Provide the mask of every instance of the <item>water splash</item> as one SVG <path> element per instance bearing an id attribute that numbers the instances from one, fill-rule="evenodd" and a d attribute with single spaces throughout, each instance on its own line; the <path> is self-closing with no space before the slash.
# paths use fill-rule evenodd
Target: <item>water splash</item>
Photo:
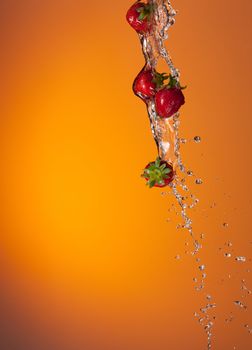
<path id="1" fill-rule="evenodd" d="M 247 307 L 243 302 L 242 302 L 238 300 L 233 302 L 235 303 L 234 304 L 242 309 L 245 309 L 246 311 Z"/>
<path id="2" fill-rule="evenodd" d="M 160 158 L 172 164 L 176 173 L 175 179 L 170 186 L 180 208 L 180 214 L 182 218 L 182 223 L 177 226 L 178 230 L 181 228 L 187 230 L 192 239 L 194 249 L 190 252 L 193 257 L 198 254 L 202 246 L 199 242 L 195 235 L 192 224 L 192 220 L 188 214 L 188 209 L 192 209 L 197 205 L 199 201 L 194 194 L 190 193 L 189 188 L 186 183 L 187 177 L 194 177 L 193 171 L 185 166 L 182 160 L 180 150 L 180 145 L 186 143 L 186 139 L 180 138 L 179 132 L 180 120 L 178 111 L 173 117 L 166 119 L 158 117 L 153 99 L 149 99 L 146 103 L 153 137 L 157 146 L 158 153 Z M 147 67 L 155 69 L 160 58 L 166 62 L 169 69 L 171 76 L 178 84 L 180 80 L 180 72 L 174 65 L 170 56 L 165 46 L 165 41 L 168 37 L 168 30 L 175 22 L 175 18 L 176 12 L 173 8 L 169 0 L 150 0 L 149 3 L 152 4 L 154 9 L 153 28 L 151 33 L 139 34 L 141 44 Z M 207 348 L 212 349 L 212 337 L 213 319 L 208 315 L 208 311 L 217 304 L 208 304 L 200 310 L 202 316 L 198 316 L 200 324 L 202 324 L 207 335 Z M 204 288 L 207 275 L 205 271 L 205 264 L 200 264 L 199 269 L 202 273 L 199 283 L 195 288 L 198 292 Z M 201 136 L 194 136 L 194 143 L 201 143 Z M 196 177 L 195 182 L 198 186 L 203 183 L 202 179 Z"/>

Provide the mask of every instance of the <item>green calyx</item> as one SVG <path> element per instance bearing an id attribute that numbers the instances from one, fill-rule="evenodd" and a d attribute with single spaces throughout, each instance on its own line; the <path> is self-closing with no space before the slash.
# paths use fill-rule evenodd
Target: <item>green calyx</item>
<path id="1" fill-rule="evenodd" d="M 156 185 L 161 185 L 159 186 L 165 185 L 165 180 L 170 176 L 168 176 L 172 171 L 167 165 L 166 163 L 162 164 L 161 163 L 161 159 L 158 157 L 155 162 L 150 163 L 149 167 L 145 169 L 142 175 L 141 176 L 147 179 L 147 181 L 146 185 L 150 187 L 151 188 L 155 186 Z"/>
<path id="2" fill-rule="evenodd" d="M 166 85 L 168 89 L 174 88 L 175 87 L 182 90 L 186 88 L 188 86 L 183 86 L 183 87 L 181 86 L 179 81 L 170 74 L 169 75 L 167 78 L 169 78 L 169 83 Z"/>
<path id="3" fill-rule="evenodd" d="M 155 71 L 154 73 L 154 77 L 152 81 L 156 86 L 157 88 L 161 88 L 164 84 L 164 81 L 170 77 L 165 73 L 159 73 Z"/>
<path id="4" fill-rule="evenodd" d="M 139 19 L 141 21 L 145 20 L 145 19 L 149 20 L 151 15 L 152 15 L 154 9 L 154 5 L 152 4 L 143 4 L 143 6 L 137 9 L 137 11 L 139 14 L 138 20 Z"/>

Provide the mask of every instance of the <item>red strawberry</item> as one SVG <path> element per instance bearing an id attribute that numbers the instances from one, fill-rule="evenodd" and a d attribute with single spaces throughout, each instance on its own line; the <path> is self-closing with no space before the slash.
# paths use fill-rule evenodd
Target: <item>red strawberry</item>
<path id="1" fill-rule="evenodd" d="M 163 161 L 158 157 L 155 162 L 151 162 L 146 166 L 142 175 L 141 176 L 145 178 L 147 180 L 147 184 L 150 188 L 155 187 L 164 187 L 168 185 L 173 181 L 174 177 L 174 171 L 172 165 L 171 165 L 165 161 Z"/>
<path id="2" fill-rule="evenodd" d="M 161 74 L 152 69 L 144 67 L 142 70 L 135 79 L 133 85 L 133 90 L 136 95 L 143 99 L 151 98 L 151 97 L 155 95 L 157 89 L 162 87 L 164 81 L 169 77 L 163 73 Z"/>
<path id="3" fill-rule="evenodd" d="M 131 6 L 127 13 L 126 18 L 129 24 L 139 33 L 145 33 L 150 31 L 151 29 L 151 16 L 153 12 L 153 5 L 146 3 L 148 4 L 138 1 L 132 6 Z"/>
<path id="4" fill-rule="evenodd" d="M 183 94 L 181 90 L 185 87 L 181 87 L 179 83 L 170 74 L 170 80 L 169 84 L 157 92 L 155 96 L 155 104 L 157 113 L 160 117 L 164 118 L 168 118 L 175 114 L 185 102 L 185 99 Z"/>

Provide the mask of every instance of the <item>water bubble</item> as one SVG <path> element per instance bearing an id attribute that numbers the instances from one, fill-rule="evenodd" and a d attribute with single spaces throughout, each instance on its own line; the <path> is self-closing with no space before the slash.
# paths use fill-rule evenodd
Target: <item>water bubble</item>
<path id="1" fill-rule="evenodd" d="M 246 257 L 242 256 L 239 256 L 235 258 L 236 261 L 241 262 L 246 262 Z"/>
<path id="2" fill-rule="evenodd" d="M 196 179 L 195 183 L 198 185 L 201 185 L 203 183 L 202 179 Z"/>
<path id="3" fill-rule="evenodd" d="M 188 170 L 187 173 L 188 176 L 193 176 L 193 172 L 190 170 Z"/>
<path id="4" fill-rule="evenodd" d="M 246 309 L 247 309 L 247 306 L 240 301 L 234 301 L 234 304 L 241 308 Z"/>
<path id="5" fill-rule="evenodd" d="M 176 20 L 174 18 L 170 18 L 169 21 L 169 23 L 171 26 L 174 25 Z"/>
<path id="6" fill-rule="evenodd" d="M 180 260 L 181 259 L 180 255 L 176 255 L 175 258 L 176 260 Z"/>
<path id="7" fill-rule="evenodd" d="M 194 140 L 196 143 L 200 143 L 201 141 L 201 137 L 200 136 L 196 136 L 195 135 Z"/>
<path id="8" fill-rule="evenodd" d="M 180 143 L 185 144 L 187 141 L 188 140 L 184 138 L 180 138 Z"/>
<path id="9" fill-rule="evenodd" d="M 224 256 L 228 258 L 230 258 L 232 256 L 231 253 L 224 253 Z"/>
<path id="10" fill-rule="evenodd" d="M 228 223 L 224 222 L 223 225 L 223 227 L 227 228 L 229 225 Z"/>
<path id="11" fill-rule="evenodd" d="M 200 265 L 199 268 L 202 272 L 203 271 L 205 270 L 205 265 Z"/>
<path id="12" fill-rule="evenodd" d="M 209 330 L 213 325 L 213 323 L 212 322 L 208 322 L 210 323 L 205 326 L 205 330 Z"/>

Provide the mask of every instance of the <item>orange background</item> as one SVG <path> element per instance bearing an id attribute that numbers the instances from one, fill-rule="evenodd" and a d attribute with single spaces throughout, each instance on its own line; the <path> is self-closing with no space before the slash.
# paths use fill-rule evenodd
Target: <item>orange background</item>
<path id="1" fill-rule="evenodd" d="M 191 139 L 196 135 L 203 137 L 200 145 L 190 142 L 182 148 L 183 160 L 203 179 L 204 185 L 193 188 L 202 202 L 192 214 L 197 232 L 206 234 L 201 258 L 207 266 L 208 280 L 206 290 L 201 293 L 194 292 L 192 278 L 198 274 L 194 258 L 184 254 L 187 233 L 175 229 L 180 220 L 174 211 L 168 212 L 175 202 L 170 195 L 160 196 L 160 190 L 149 190 L 139 176 L 143 167 L 157 156 L 144 105 L 132 94 L 131 83 L 144 64 L 137 36 L 125 21 L 125 14 L 131 3 L 127 1 L 33 0 L 1 0 L 0 4 L 1 28 L 1 155 L 1 350 L 161 350 L 206 349 L 206 335 L 192 315 L 205 303 L 205 294 L 210 292 L 217 304 L 213 349 L 251 349 L 252 340 L 243 324 L 252 324 L 250 298 L 241 299 L 240 280 L 245 277 L 248 287 L 252 288 L 252 277 L 246 270 L 251 266 L 251 184 L 251 117 L 250 112 L 251 92 L 251 1 L 198 1 L 174 0 L 172 5 L 179 10 L 176 24 L 171 30 L 167 45 L 175 63 L 180 68 L 182 84 L 187 84 L 186 103 L 182 110 L 181 136 Z M 247 262 L 242 264 L 223 258 L 227 240 L 233 241 L 233 255 L 246 255 Z M 233 304 L 233 300 L 244 300 L 249 309 L 240 311 Z M 233 312 L 233 322 L 224 322 Z M 181 254 L 181 261 L 173 258 Z M 230 226 L 224 229 L 223 222 Z"/>

